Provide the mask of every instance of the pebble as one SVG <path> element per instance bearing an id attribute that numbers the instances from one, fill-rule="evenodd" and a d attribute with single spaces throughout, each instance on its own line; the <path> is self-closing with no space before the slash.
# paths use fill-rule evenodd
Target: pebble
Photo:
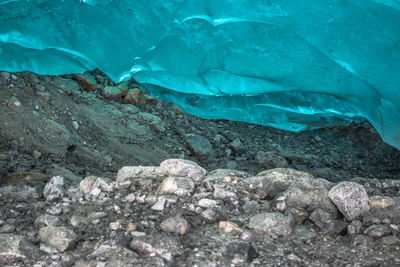
<path id="1" fill-rule="evenodd" d="M 192 161 L 181 159 L 170 159 L 163 161 L 160 165 L 160 171 L 166 173 L 170 175 L 181 176 L 187 177 L 192 179 L 195 181 L 202 181 L 203 179 L 206 175 L 206 170 L 198 165 L 198 164 Z"/>
<path id="2" fill-rule="evenodd" d="M 267 212 L 263 213 L 257 214 L 250 218 L 249 228 L 254 230 L 259 233 L 264 234 L 271 237 L 277 237 L 281 236 L 285 237 L 291 234 L 292 230 L 293 219 L 291 215 L 286 216 L 281 213 L 275 212 Z"/>
<path id="3" fill-rule="evenodd" d="M 171 176 L 169 177 L 164 179 L 159 186 L 156 192 L 154 193 L 157 195 L 170 194 L 174 194 L 179 196 L 183 196 L 187 195 L 191 193 L 195 187 L 193 180 L 189 178 L 175 176 Z"/>
<path id="4" fill-rule="evenodd" d="M 176 216 L 165 219 L 161 222 L 160 226 L 162 230 L 168 233 L 172 233 L 180 235 L 184 235 L 189 231 L 190 227 L 190 225 L 187 220 L 186 220 L 180 216 Z"/>
<path id="5" fill-rule="evenodd" d="M 48 226 L 40 229 L 39 232 L 39 237 L 41 242 L 51 247 L 55 248 L 59 252 L 63 252 L 74 247 L 79 238 L 74 231 L 66 227 L 60 227 Z"/>
<path id="6" fill-rule="evenodd" d="M 205 198 L 200 200 L 199 199 L 198 205 L 203 208 L 213 208 L 217 206 L 217 201 L 211 199 L 207 199 Z"/>

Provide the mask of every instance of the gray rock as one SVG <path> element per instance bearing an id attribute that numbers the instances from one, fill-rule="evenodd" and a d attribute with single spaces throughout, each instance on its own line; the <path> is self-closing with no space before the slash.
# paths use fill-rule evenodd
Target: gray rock
<path id="1" fill-rule="evenodd" d="M 231 191 L 225 190 L 222 188 L 218 186 L 214 186 L 214 190 L 213 197 L 217 199 L 234 198 L 236 199 L 237 197 L 236 193 L 235 193 Z"/>
<path id="2" fill-rule="evenodd" d="M 153 235 L 149 235 L 138 237 L 136 237 L 130 242 L 129 247 L 140 255 L 143 256 L 150 256 L 150 254 L 154 253 L 159 256 L 169 261 L 173 261 L 175 256 L 183 255 L 184 250 L 181 244 L 177 238 L 173 236 L 161 234 L 155 234 Z"/>
<path id="3" fill-rule="evenodd" d="M 241 242 L 237 243 L 230 243 L 227 249 L 227 255 L 229 259 L 231 259 L 232 264 L 246 263 L 250 263 L 256 258 L 260 255 L 259 254 L 255 248 L 251 245 L 248 243 L 244 242 Z"/>
<path id="4" fill-rule="evenodd" d="M 251 176 L 251 175 L 245 172 L 235 170 L 231 169 L 216 169 L 207 174 L 207 175 L 204 180 L 204 182 L 209 182 L 218 180 L 222 180 L 226 177 L 230 177 L 247 178 Z"/>
<path id="5" fill-rule="evenodd" d="M 117 174 L 116 180 L 118 183 L 122 183 L 129 180 L 136 178 L 156 178 L 162 176 L 163 176 L 163 173 L 159 171 L 159 167 L 151 166 L 125 166 L 120 169 Z"/>
<path id="6" fill-rule="evenodd" d="M 198 156 L 206 156 L 212 153 L 213 152 L 213 148 L 211 144 L 208 139 L 204 137 L 197 134 L 186 134 L 185 136 L 189 147 L 193 152 L 195 154 Z"/>
<path id="7" fill-rule="evenodd" d="M 200 217 L 206 221 L 206 222 L 213 223 L 221 220 L 224 219 L 220 212 L 214 209 L 206 209 L 200 213 Z"/>
<path id="8" fill-rule="evenodd" d="M 25 237 L 17 235 L 7 234 L 0 234 L 0 265 L 5 266 L 9 264 L 12 261 L 19 259 L 25 259 L 30 258 L 37 252 L 37 248 L 29 241 Z"/>
<path id="9" fill-rule="evenodd" d="M 361 217 L 369 211 L 368 196 L 365 189 L 362 185 L 352 182 L 342 182 L 332 188 L 329 192 L 329 197 L 339 210 L 343 214 L 347 220 L 352 221 L 357 219 Z"/>
<path id="10" fill-rule="evenodd" d="M 52 215 L 46 214 L 40 215 L 42 216 L 37 217 L 34 223 L 35 227 L 39 228 L 47 226 L 59 226 L 61 223 L 60 219 L 57 217 Z"/>
<path id="11" fill-rule="evenodd" d="M 187 177 L 192 179 L 195 181 L 202 181 L 206 174 L 206 170 L 198 165 L 197 163 L 188 160 L 180 159 L 169 159 L 164 161 L 160 164 L 159 172 L 160 171 L 166 173 L 170 175 L 181 176 Z"/>
<path id="12" fill-rule="evenodd" d="M 380 238 L 384 236 L 387 236 L 392 234 L 392 231 L 389 226 L 385 225 L 370 225 L 364 232 L 364 234 L 374 238 Z"/>
<path id="13" fill-rule="evenodd" d="M 64 154 L 67 150 L 70 147 L 76 145 L 75 139 L 68 129 L 65 126 L 54 121 L 49 119 L 47 119 L 44 123 L 43 127 L 43 131 L 42 135 L 45 136 L 52 145 L 51 151 L 54 150 L 54 153 L 59 154 Z M 61 150 L 63 151 L 58 151 Z"/>
<path id="14" fill-rule="evenodd" d="M 75 185 L 79 183 L 82 179 L 82 177 L 75 174 L 71 171 L 65 168 L 58 165 L 54 164 L 52 169 L 49 169 L 46 173 L 49 177 L 58 176 L 64 177 L 66 183 L 70 184 L 71 185 Z"/>
<path id="15" fill-rule="evenodd" d="M 103 89 L 103 94 L 106 99 L 114 100 L 116 101 L 121 100 L 122 96 L 122 92 L 120 88 L 119 87 L 111 86 L 105 86 Z"/>
<path id="16" fill-rule="evenodd" d="M 199 206 L 203 208 L 212 208 L 217 206 L 217 201 L 211 199 L 203 198 L 205 199 L 200 199 L 198 203 Z"/>
<path id="17" fill-rule="evenodd" d="M 285 158 L 279 156 L 274 153 L 270 152 L 267 152 L 263 153 L 257 154 L 256 159 L 259 164 L 266 169 L 281 168 L 286 168 L 288 167 L 288 163 Z"/>
<path id="18" fill-rule="evenodd" d="M 232 149 L 237 155 L 241 155 L 245 150 L 246 149 L 244 145 L 238 137 L 237 139 L 233 140 L 229 145 Z"/>
<path id="19" fill-rule="evenodd" d="M 168 199 L 164 196 L 160 196 L 157 198 L 157 202 L 151 207 L 151 209 L 159 211 L 163 211 L 165 207 L 167 200 Z"/>
<path id="20" fill-rule="evenodd" d="M 195 187 L 194 183 L 192 179 L 183 177 L 175 176 L 171 176 L 164 179 L 159 186 L 155 194 L 157 195 L 170 194 L 174 194 L 180 196 L 182 196 L 187 195 L 191 193 Z"/>
<path id="21" fill-rule="evenodd" d="M 179 216 L 174 216 L 163 220 L 160 226 L 163 231 L 180 235 L 184 235 L 189 231 L 190 227 L 190 225 L 187 220 Z"/>
<path id="22" fill-rule="evenodd" d="M 77 228 L 85 226 L 89 224 L 89 219 L 87 217 L 74 215 L 70 218 L 69 222 L 72 227 Z"/>
<path id="23" fill-rule="evenodd" d="M 63 198 L 65 194 L 65 187 L 64 178 L 60 176 L 55 176 L 54 178 L 53 176 L 45 186 L 43 191 L 43 195 L 46 199 L 46 201 L 51 201 L 58 200 Z"/>
<path id="24" fill-rule="evenodd" d="M 79 239 L 75 232 L 70 229 L 66 227 L 61 227 L 47 226 L 49 227 L 44 227 L 40 229 L 39 234 L 40 241 L 45 244 L 56 249 L 59 252 L 63 252 L 69 249 L 73 248 Z"/>
<path id="25" fill-rule="evenodd" d="M 261 213 L 254 216 L 250 218 L 249 228 L 254 230 L 260 233 L 265 234 L 271 237 L 278 237 L 282 236 L 285 237 L 291 234 L 292 230 L 293 219 L 291 215 L 287 216 L 277 212 L 264 212 L 266 213 Z"/>
<path id="26" fill-rule="evenodd" d="M 366 225 L 374 224 L 378 224 L 384 222 L 384 221 L 388 221 L 392 224 L 400 224 L 400 204 L 395 204 L 384 208 L 371 211 L 365 215 L 363 219 L 363 223 Z"/>
<path id="27" fill-rule="evenodd" d="M 330 213 L 325 211 L 325 210 L 320 209 L 316 209 L 315 211 L 311 213 L 309 219 L 315 223 L 323 232 L 333 235 L 342 235 L 346 233 L 347 231 L 347 226 L 349 226 L 345 222 L 340 220 L 336 220 Z"/>
<path id="28" fill-rule="evenodd" d="M 357 220 L 352 221 L 349 225 L 348 224 L 347 231 L 348 235 L 354 235 L 352 236 L 359 234 L 361 229 L 363 225 L 361 221 Z"/>
<path id="29" fill-rule="evenodd" d="M 138 257 L 138 254 L 116 242 L 111 240 L 106 240 L 108 241 L 103 242 L 98 248 L 94 250 L 90 256 L 97 259 L 108 259 L 106 260 L 124 258 Z"/>

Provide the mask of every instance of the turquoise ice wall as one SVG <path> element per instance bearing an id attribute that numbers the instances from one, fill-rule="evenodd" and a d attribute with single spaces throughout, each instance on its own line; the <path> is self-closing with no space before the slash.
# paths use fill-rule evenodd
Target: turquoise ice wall
<path id="1" fill-rule="evenodd" d="M 116 81 L 128 79 L 132 76 L 155 94 L 179 105 L 189 112 L 202 117 L 246 121 L 294 131 L 365 118 L 375 127 L 387 143 L 400 149 L 400 0 L 169 0 L 30 0 L 0 0 L 0 69 L 8 71 L 31 71 L 42 74 L 58 74 L 80 72 L 97 67 Z"/>

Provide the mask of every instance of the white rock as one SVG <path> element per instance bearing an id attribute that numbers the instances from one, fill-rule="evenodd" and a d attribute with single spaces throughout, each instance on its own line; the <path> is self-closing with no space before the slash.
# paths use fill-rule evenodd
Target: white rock
<path id="1" fill-rule="evenodd" d="M 328 193 L 329 197 L 339 210 L 343 214 L 347 220 L 352 221 L 362 217 L 362 216 L 370 210 L 368 196 L 365 189 L 362 185 L 352 182 L 341 182 L 332 188 Z"/>
<path id="2" fill-rule="evenodd" d="M 162 172 L 167 173 L 171 175 L 182 176 L 186 177 L 191 178 L 195 181 L 202 181 L 206 174 L 206 170 L 198 165 L 197 163 L 188 160 L 180 159 L 169 159 L 162 162 L 159 169 Z"/>
<path id="3" fill-rule="evenodd" d="M 217 201 L 211 199 L 207 199 L 206 198 L 199 200 L 198 205 L 203 208 L 212 208 L 216 206 L 217 206 Z"/>
<path id="4" fill-rule="evenodd" d="M 131 178 L 154 178 L 159 177 L 164 175 L 166 175 L 159 171 L 158 167 L 152 166 L 145 166 L 147 167 L 139 166 L 125 166 L 120 169 L 117 174 L 116 180 L 118 183 L 122 183 L 130 179 Z"/>
<path id="5" fill-rule="evenodd" d="M 175 176 L 171 176 L 169 177 L 164 179 L 158 188 L 156 192 L 156 195 L 170 194 L 174 194 L 180 196 L 182 196 L 190 194 L 193 190 L 195 186 L 193 181 L 189 178 Z"/>

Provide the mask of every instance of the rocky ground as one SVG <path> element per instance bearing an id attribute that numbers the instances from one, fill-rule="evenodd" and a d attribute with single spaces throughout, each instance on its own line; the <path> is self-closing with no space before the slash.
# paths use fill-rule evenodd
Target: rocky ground
<path id="1" fill-rule="evenodd" d="M 382 142 L 373 128 L 367 122 L 338 127 L 331 127 L 299 133 L 292 133 L 250 124 L 217 120 L 205 120 L 186 114 L 178 107 L 152 97 L 134 81 L 115 84 L 99 71 L 79 75 L 41 76 L 30 73 L 0 73 L 0 266 L 270 266 L 278 265 L 331 266 L 400 266 L 400 152 Z"/>

